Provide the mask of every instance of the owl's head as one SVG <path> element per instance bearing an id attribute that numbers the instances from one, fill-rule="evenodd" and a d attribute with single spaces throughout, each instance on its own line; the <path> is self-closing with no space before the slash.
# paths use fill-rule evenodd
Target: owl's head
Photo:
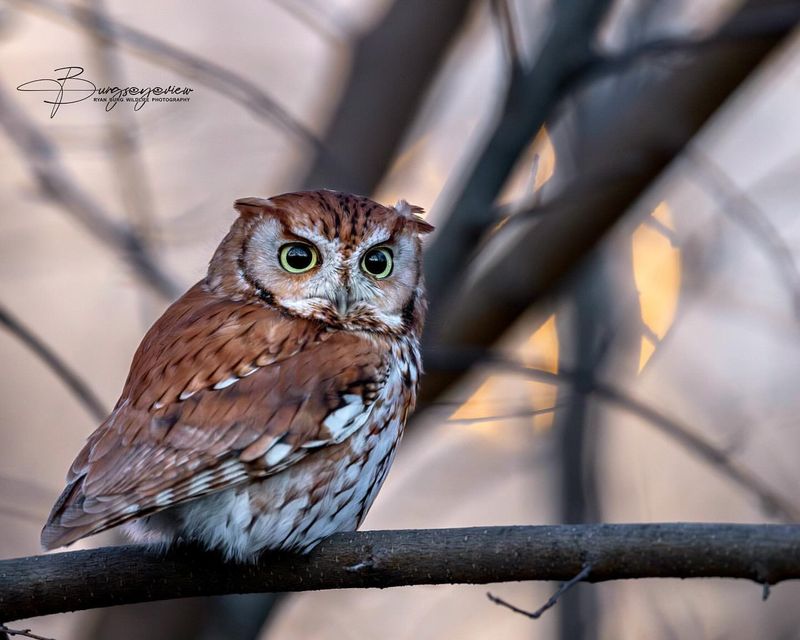
<path id="1" fill-rule="evenodd" d="M 207 282 L 211 288 L 238 299 L 258 298 L 292 316 L 319 321 L 337 328 L 397 334 L 420 331 L 426 304 L 422 284 L 420 235 L 432 231 L 433 227 L 417 215 L 421 210 L 402 201 L 394 207 L 384 206 L 364 197 L 324 190 L 286 194 L 270 198 L 246 198 L 237 200 L 234 207 L 241 214 L 211 260 Z"/>

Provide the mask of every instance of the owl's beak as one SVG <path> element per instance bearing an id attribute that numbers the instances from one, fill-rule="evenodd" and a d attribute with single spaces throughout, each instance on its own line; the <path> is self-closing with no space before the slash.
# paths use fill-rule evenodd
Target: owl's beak
<path id="1" fill-rule="evenodd" d="M 354 301 L 352 297 L 349 289 L 344 288 L 337 290 L 335 297 L 332 301 L 336 308 L 337 312 L 340 317 L 345 317 L 348 313 L 350 307 Z"/>

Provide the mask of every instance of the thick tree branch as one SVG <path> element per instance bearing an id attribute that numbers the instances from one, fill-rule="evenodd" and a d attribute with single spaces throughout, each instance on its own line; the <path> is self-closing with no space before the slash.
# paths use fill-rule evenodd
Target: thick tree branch
<path id="1" fill-rule="evenodd" d="M 385 15 L 377 25 L 353 44 L 353 61 L 343 93 L 325 133 L 324 148 L 330 149 L 333 159 L 317 152 L 301 183 L 305 188 L 329 188 L 366 194 L 372 193 L 386 173 L 422 102 L 429 85 L 466 18 L 471 3 L 463 0 L 399 0 L 392 3 Z"/>
<path id="2" fill-rule="evenodd" d="M 215 554 L 182 547 L 163 555 L 143 547 L 127 546 L 46 555 L 0 561 L 0 620 L 8 621 L 68 611 L 155 600 L 230 593 L 384 587 L 425 584 L 484 583 L 529 580 L 570 580 L 589 562 L 592 567 L 588 582 L 655 577 L 693 578 L 706 577 L 743 578 L 766 584 L 800 578 L 800 525 L 674 524 L 660 524 L 531 526 L 359 532 L 332 536 L 307 557 L 270 553 L 254 564 L 225 563 Z"/>
<path id="3" fill-rule="evenodd" d="M 436 258 L 426 260 L 425 276 L 434 316 L 452 286 L 455 265 L 465 265 L 486 228 L 495 221 L 493 204 L 518 159 L 575 77 L 578 70 L 590 60 L 592 40 L 609 4 L 608 0 L 569 0 L 553 4 L 552 24 L 532 68 L 523 72 L 517 64 L 512 64 L 510 81 L 500 115 L 483 149 L 465 179 L 463 188 L 454 201 L 449 212 L 429 248 L 428 255 Z"/>
<path id="4" fill-rule="evenodd" d="M 583 143 L 583 181 L 595 180 L 597 187 L 587 190 L 566 189 L 568 196 L 545 208 L 549 215 L 514 217 L 489 239 L 492 246 L 484 252 L 497 258 L 478 269 L 467 270 L 460 288 L 436 274 L 434 261 L 428 261 L 427 280 L 441 285 L 432 292 L 448 290 L 455 292 L 446 303 L 433 297 L 427 340 L 442 347 L 489 346 L 531 305 L 540 302 L 554 291 L 638 199 L 733 92 L 797 24 L 797 14 L 785 12 L 774 27 L 742 41 L 719 41 L 668 72 L 643 79 L 636 90 L 622 95 L 613 94 L 607 112 L 615 114 L 603 129 Z M 452 250 L 457 244 L 459 257 L 476 245 L 481 233 L 492 220 L 487 198 L 475 198 L 472 203 L 480 203 L 480 214 L 457 223 L 466 225 L 460 233 L 450 233 L 446 224 L 429 249 L 439 260 L 452 261 Z M 435 398 L 461 375 L 456 372 L 426 376 L 422 399 Z M 768 0 L 747 0 L 728 23 L 740 24 L 747 16 L 786 4 Z M 441 249 L 442 242 L 453 247 Z"/>

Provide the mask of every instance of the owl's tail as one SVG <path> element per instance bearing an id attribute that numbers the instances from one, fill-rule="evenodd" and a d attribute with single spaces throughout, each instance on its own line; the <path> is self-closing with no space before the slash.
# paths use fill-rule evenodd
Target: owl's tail
<path id="1" fill-rule="evenodd" d="M 41 533 L 40 541 L 43 548 L 49 550 L 70 545 L 79 539 L 99 532 L 110 527 L 101 513 L 90 513 L 84 510 L 83 475 L 69 483 L 57 500 Z"/>

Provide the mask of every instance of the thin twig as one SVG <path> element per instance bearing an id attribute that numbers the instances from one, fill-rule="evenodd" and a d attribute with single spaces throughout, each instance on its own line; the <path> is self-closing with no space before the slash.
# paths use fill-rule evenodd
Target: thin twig
<path id="1" fill-rule="evenodd" d="M 533 417 L 552 413 L 559 408 L 566 406 L 567 402 L 561 402 L 549 407 L 538 409 L 523 409 L 506 413 L 490 416 L 484 416 L 472 418 L 448 418 L 445 424 L 473 424 L 485 422 L 491 422 Z"/>
<path id="2" fill-rule="evenodd" d="M 153 257 L 129 228 L 116 222 L 114 217 L 72 178 L 60 160 L 57 146 L 18 108 L 0 85 L 0 125 L 17 149 L 22 160 L 26 162 L 42 193 L 59 205 L 86 229 L 91 234 L 125 258 L 141 281 L 162 297 L 169 300 L 177 297 L 181 289 L 170 275 L 159 266 Z"/>
<path id="3" fill-rule="evenodd" d="M 74 371 L 49 347 L 19 320 L 0 304 L 0 324 L 16 337 L 42 361 L 62 382 L 79 402 L 95 420 L 102 421 L 108 414 L 102 402 L 85 381 Z"/>
<path id="4" fill-rule="evenodd" d="M 6 634 L 6 637 L 11 636 L 18 636 L 30 638 L 34 640 L 53 640 L 53 639 L 32 633 L 30 629 L 12 629 L 3 624 L 0 624 L 0 633 Z M 0 635 L 0 639 L 2 639 L 2 635 Z"/>
<path id="5" fill-rule="evenodd" d="M 592 568 L 591 564 L 586 563 L 579 573 L 569 580 L 561 584 L 559 588 L 541 607 L 534 611 L 529 611 L 519 608 L 512 604 L 496 596 L 489 592 L 487 594 L 488 599 L 494 603 L 505 607 L 515 612 L 526 616 L 532 619 L 539 619 L 546 611 L 555 606 L 560 598 L 577 584 L 588 577 Z"/>
<path id="6" fill-rule="evenodd" d="M 711 188 L 718 198 L 720 210 L 740 226 L 763 251 L 764 255 L 773 263 L 791 297 L 795 318 L 800 320 L 800 273 L 792 251 L 764 211 L 759 206 L 752 197 L 740 189 L 723 170 L 706 155 L 694 149 L 690 149 L 687 155 L 696 167 L 702 171 L 706 180 L 700 183 Z"/>
<path id="7" fill-rule="evenodd" d="M 679 248 L 681 243 L 680 239 L 675 231 L 656 218 L 650 215 L 643 220 L 643 224 L 655 230 L 669 241 L 671 246 L 674 248 Z"/>
<path id="8" fill-rule="evenodd" d="M 343 45 L 353 34 L 354 29 L 352 25 L 343 20 L 337 19 L 337 16 L 332 15 L 333 5 L 313 6 L 317 3 L 310 3 L 306 0 L 295 1 L 291 0 L 271 0 L 273 4 L 292 16 L 299 22 L 328 42 L 337 46 Z M 328 11 L 326 16 L 322 11 L 326 6 Z"/>

